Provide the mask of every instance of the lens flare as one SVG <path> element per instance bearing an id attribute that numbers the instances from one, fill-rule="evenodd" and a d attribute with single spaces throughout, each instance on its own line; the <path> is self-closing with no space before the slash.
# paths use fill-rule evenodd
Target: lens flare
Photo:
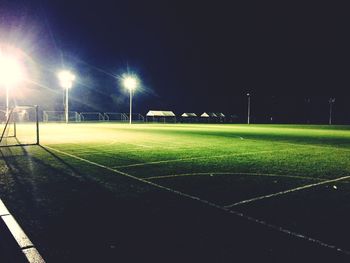
<path id="1" fill-rule="evenodd" d="M 139 81 L 137 77 L 133 75 L 124 75 L 122 78 L 122 83 L 125 88 L 129 90 L 134 90 L 138 87 L 139 83 Z"/>
<path id="2" fill-rule="evenodd" d="M 75 75 L 70 72 L 66 70 L 62 70 L 64 71 L 60 71 L 57 76 L 58 76 L 60 83 L 61 87 L 66 89 L 70 89 L 72 86 L 75 79 Z"/>
<path id="3" fill-rule="evenodd" d="M 24 78 L 23 67 L 15 56 L 14 56 L 0 52 L 0 82 L 1 84 L 6 86 L 11 87 L 19 83 Z"/>

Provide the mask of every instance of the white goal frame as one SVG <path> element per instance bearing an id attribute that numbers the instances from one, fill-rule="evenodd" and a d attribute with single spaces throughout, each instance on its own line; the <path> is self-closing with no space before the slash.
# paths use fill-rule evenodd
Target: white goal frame
<path id="1" fill-rule="evenodd" d="M 36 105 L 33 106 L 31 105 L 27 106 L 16 106 L 7 110 L 8 114 L 5 119 L 4 126 L 1 131 L 0 138 L 0 147 L 20 146 L 35 145 L 39 145 L 40 143 L 39 119 L 39 107 Z M 28 114 L 25 110 L 30 108 L 35 110 L 34 116 L 35 120 L 33 121 L 35 126 L 35 137 L 33 141 L 33 143 L 23 143 L 19 142 L 15 144 L 7 144 L 7 143 L 3 145 L 1 143 L 7 139 L 12 137 L 17 138 L 17 130 L 16 126 L 18 115 L 16 117 L 15 113 Z M 10 125 L 13 125 L 13 134 L 10 135 L 6 134 L 6 133 L 10 127 Z"/>

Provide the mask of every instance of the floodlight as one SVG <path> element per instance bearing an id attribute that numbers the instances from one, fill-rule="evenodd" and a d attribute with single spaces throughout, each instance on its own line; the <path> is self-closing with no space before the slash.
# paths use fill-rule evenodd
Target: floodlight
<path id="1" fill-rule="evenodd" d="M 11 87 L 16 84 L 20 82 L 23 78 L 23 70 L 21 65 L 18 60 L 14 57 L 0 53 L 0 80 L 1 84 L 7 87 Z"/>
<path id="2" fill-rule="evenodd" d="M 61 87 L 66 89 L 70 89 L 72 86 L 75 79 L 75 75 L 70 72 L 66 70 L 62 70 L 64 71 L 60 71 L 57 76 L 58 76 L 60 83 Z"/>
<path id="3" fill-rule="evenodd" d="M 57 75 L 60 82 L 61 87 L 65 89 L 65 119 L 67 124 L 68 122 L 69 103 L 69 101 L 68 96 L 69 98 L 69 93 L 68 91 L 72 86 L 75 79 L 75 75 L 71 73 L 72 72 L 66 70 L 62 70 Z"/>
<path id="4" fill-rule="evenodd" d="M 130 101 L 129 120 L 130 125 L 132 122 L 132 96 L 133 91 L 137 88 L 139 84 L 139 80 L 137 76 L 136 75 L 124 74 L 121 79 L 122 83 L 122 84 L 125 88 L 129 90 L 130 97 Z"/>
<path id="5" fill-rule="evenodd" d="M 2 52 L 1 48 L 0 51 L 0 83 L 6 90 L 6 119 L 10 118 L 9 117 L 9 89 L 20 82 L 24 77 L 22 66 L 16 57 Z"/>
<path id="6" fill-rule="evenodd" d="M 135 90 L 137 88 L 138 84 L 138 79 L 136 77 L 132 76 L 124 76 L 122 82 L 123 80 L 123 86 L 129 90 Z"/>

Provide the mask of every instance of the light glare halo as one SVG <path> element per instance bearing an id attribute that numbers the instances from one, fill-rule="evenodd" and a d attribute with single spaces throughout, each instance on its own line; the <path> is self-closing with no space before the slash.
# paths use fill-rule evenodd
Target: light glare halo
<path id="1" fill-rule="evenodd" d="M 70 72 L 70 71 L 65 70 L 58 72 L 58 78 L 60 82 L 61 87 L 63 88 L 70 89 L 72 86 L 75 79 L 75 75 Z"/>
<path id="2" fill-rule="evenodd" d="M 19 83 L 24 77 L 24 75 L 22 66 L 16 58 L 11 56 L 0 53 L 0 80 L 1 84 L 11 87 Z"/>
<path id="3" fill-rule="evenodd" d="M 124 76 L 122 82 L 124 87 L 127 89 L 132 91 L 136 89 L 138 85 L 138 79 L 134 76 L 126 75 L 128 76 Z"/>

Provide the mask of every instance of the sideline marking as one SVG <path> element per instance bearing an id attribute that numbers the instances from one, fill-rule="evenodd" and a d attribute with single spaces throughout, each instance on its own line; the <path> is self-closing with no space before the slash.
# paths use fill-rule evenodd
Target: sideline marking
<path id="1" fill-rule="evenodd" d="M 228 205 L 224 206 L 227 208 L 230 208 L 236 206 L 248 203 L 265 199 L 273 197 L 290 193 L 306 189 L 318 186 L 335 182 L 343 180 L 350 179 L 350 176 L 345 176 L 339 178 L 328 180 L 312 184 L 306 185 L 299 187 L 283 191 L 276 193 L 271 194 L 258 197 L 245 200 Z"/>
<path id="2" fill-rule="evenodd" d="M 19 247 L 24 254 L 27 259 L 29 263 L 45 263 L 45 261 L 44 260 L 31 241 L 20 226 L 16 220 L 9 212 L 2 200 L 0 198 L 0 207 L 1 219 L 3 220 L 11 234 L 17 243 Z"/>
<path id="3" fill-rule="evenodd" d="M 152 150 L 156 151 L 160 148 L 165 149 L 186 149 L 194 147 L 192 146 L 185 146 L 181 144 L 180 144 L 176 146 L 165 146 L 162 142 L 162 144 L 159 143 L 155 145 L 144 145 L 139 144 L 122 142 L 115 140 L 114 139 L 111 143 L 98 145 L 94 146 L 90 146 L 84 147 L 87 149 L 85 150 L 79 150 L 78 154 L 93 154 L 93 152 L 99 151 L 100 153 L 115 154 L 115 149 L 106 149 L 100 150 L 100 148 L 105 148 L 110 146 L 117 147 L 120 145 L 123 145 L 132 146 L 136 148 L 123 149 L 119 149 L 122 154 L 132 152 L 130 153 L 136 152 L 136 153 L 143 150 L 147 151 L 151 148 L 153 149 Z M 81 146 L 81 144 L 77 143 L 69 143 L 69 144 Z M 204 148 L 211 148 L 209 147 L 201 147 Z"/>
<path id="4" fill-rule="evenodd" d="M 210 175 L 214 175 L 218 176 L 223 175 L 236 175 L 255 176 L 260 176 L 281 177 L 292 178 L 301 179 L 314 180 L 323 181 L 327 179 L 315 177 L 296 176 L 290 175 L 281 175 L 277 174 L 261 173 L 257 173 L 237 172 L 200 172 L 198 173 L 190 173 L 178 174 L 161 176 L 145 177 L 142 178 L 149 180 L 157 179 L 161 179 L 181 177 L 193 176 Z"/>
<path id="5" fill-rule="evenodd" d="M 1 199 L 0 200 L 0 216 L 8 215 L 10 214 L 7 208 Z"/>
<path id="6" fill-rule="evenodd" d="M 2 218 L 14 238 L 21 249 L 26 248 L 32 247 L 34 246 L 33 244 L 24 232 L 23 230 L 13 216 L 9 214 L 10 215 L 2 216 Z"/>
<path id="7" fill-rule="evenodd" d="M 331 245 L 317 239 L 309 237 L 305 235 L 285 229 L 283 228 L 252 217 L 236 211 L 226 207 L 220 206 L 216 204 L 201 198 L 184 193 L 146 180 L 118 170 L 95 162 L 91 161 L 57 149 L 45 145 L 41 145 L 51 150 L 59 153 L 96 166 L 113 172 L 146 184 L 150 185 L 156 188 L 164 190 L 178 195 L 185 198 L 193 200 L 198 201 L 211 207 L 225 211 L 229 213 L 240 217 L 252 222 L 257 223 L 279 232 L 287 234 L 295 238 L 303 239 L 303 240 L 311 242 L 326 248 L 333 249 L 346 255 L 350 255 L 350 251 L 345 250 L 334 245 Z"/>
<path id="8" fill-rule="evenodd" d="M 232 156 L 241 156 L 258 154 L 269 153 L 284 151 L 287 151 L 291 149 L 282 149 L 278 150 L 271 150 L 259 151 L 243 153 L 236 153 L 226 154 L 211 156 L 205 156 L 193 157 L 177 159 L 167 160 L 148 162 L 134 164 L 112 167 L 115 168 L 124 168 L 141 166 L 157 164 L 164 163 L 176 162 L 187 161 L 205 159 L 220 158 Z"/>

